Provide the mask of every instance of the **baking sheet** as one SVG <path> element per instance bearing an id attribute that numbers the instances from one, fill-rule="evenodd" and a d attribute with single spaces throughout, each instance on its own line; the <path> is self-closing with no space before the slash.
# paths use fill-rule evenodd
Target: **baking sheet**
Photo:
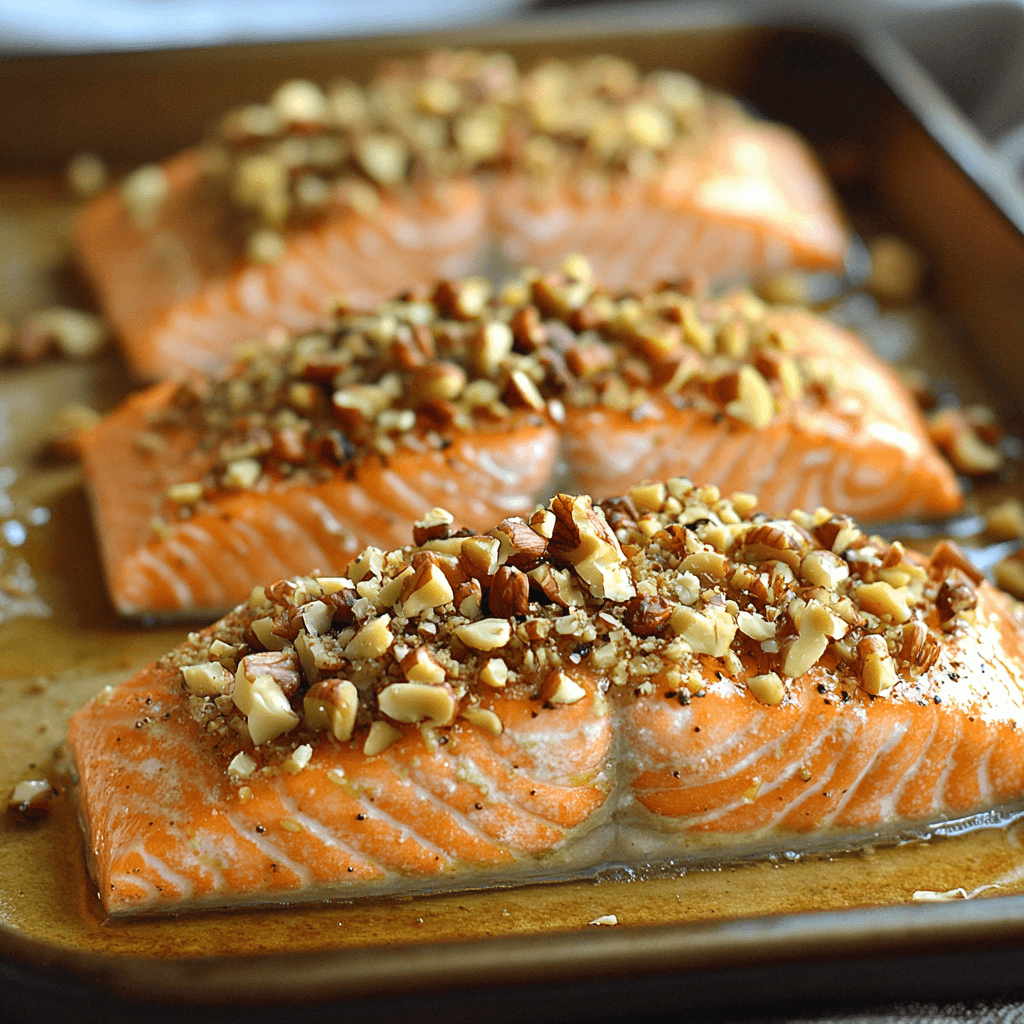
<path id="1" fill-rule="evenodd" d="M 978 831 L 955 838 L 824 858 L 770 860 L 637 882 L 585 882 L 352 904 L 104 923 L 86 879 L 70 801 L 59 796 L 50 817 L 35 825 L 0 822 L 0 956 L 12 1002 L 31 1014 L 53 997 L 99 998 L 97 1014 L 149 1001 L 258 1008 L 326 1000 L 353 1013 L 369 1006 L 406 1016 L 440 998 L 449 1012 L 479 1013 L 493 987 L 512 989 L 537 1020 L 557 1012 L 612 1012 L 611 995 L 629 993 L 634 1009 L 671 999 L 680 977 L 711 1006 L 761 991 L 758 971 L 773 965 L 776 995 L 811 991 L 814 986 L 794 966 L 841 959 L 848 968 L 866 958 L 962 956 L 999 943 L 1012 958 L 1024 947 L 1024 831 L 1016 826 Z M 614 49 L 647 65 L 677 65 L 746 97 L 771 116 L 794 123 L 814 139 L 866 231 L 899 230 L 926 251 L 932 267 L 931 296 L 954 343 L 933 359 L 967 400 L 988 396 L 1011 416 L 1024 390 L 1020 367 L 1024 242 L 848 45 L 815 33 L 741 26 L 623 26 L 592 24 L 575 52 Z M 5 547 L 0 580 L 50 611 L 0 623 L 0 793 L 24 777 L 48 772 L 70 713 L 90 696 L 181 641 L 182 627 L 143 628 L 119 623 L 107 601 L 78 469 L 42 454 L 58 410 L 71 400 L 108 409 L 131 387 L 118 355 L 110 353 L 94 361 L 4 368 L 0 381 L 0 505 L 10 508 L 0 519 L 29 523 L 24 543 Z M 384 51 L 437 43 L 427 39 L 82 58 L 58 66 L 41 58 L 0 65 L 0 85 L 12 101 L 0 109 L 0 137 L 5 139 L 0 215 L 0 310 L 13 317 L 56 299 L 88 303 L 88 293 L 69 268 L 68 236 L 75 208 L 65 195 L 58 170 L 71 154 L 89 147 L 124 167 L 165 154 L 198 136 L 214 113 L 302 70 L 319 78 L 362 70 Z M 533 45 L 528 25 L 476 38 L 537 54 L 564 50 L 572 24 Z M 915 890 L 957 891 L 973 898 L 934 906 L 913 903 Z M 71 123 L 58 115 L 72 101 L 81 115 Z M 589 923 L 614 914 L 615 926 Z M 723 970 L 740 982 L 722 986 Z"/>

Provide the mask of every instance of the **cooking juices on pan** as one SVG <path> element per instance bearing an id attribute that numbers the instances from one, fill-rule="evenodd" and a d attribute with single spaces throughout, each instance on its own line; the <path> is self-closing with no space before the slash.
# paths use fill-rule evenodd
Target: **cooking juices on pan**
<path id="1" fill-rule="evenodd" d="M 603 499 L 640 478 L 678 474 L 706 479 L 724 490 L 759 490 L 765 507 L 777 513 L 826 505 L 872 519 L 944 515 L 962 501 L 952 472 L 930 444 L 913 401 L 895 378 L 854 336 L 803 311 L 766 305 L 745 290 L 713 298 L 680 284 L 620 295 L 595 286 L 585 261 L 573 259 L 561 273 L 521 277 L 492 297 L 488 283 L 471 277 L 408 293 L 367 313 L 342 307 L 317 331 L 254 348 L 225 375 L 183 386 L 167 382 L 135 396 L 83 439 L 85 470 L 112 597 L 123 614 L 166 614 L 224 610 L 244 598 L 258 581 L 300 573 L 341 570 L 364 545 L 401 545 L 412 522 L 437 506 L 448 508 L 459 528 L 483 529 L 504 516 L 525 514 L 548 495 L 560 451 L 576 485 Z"/>
<path id="2" fill-rule="evenodd" d="M 77 230 L 77 249 L 135 370 L 150 378 L 223 364 L 236 343 L 282 324 L 295 331 L 317 326 L 329 299 L 340 293 L 359 306 L 373 305 L 409 285 L 469 273 L 492 244 L 517 263 L 551 268 L 568 252 L 582 251 L 611 288 L 644 287 L 697 270 L 719 282 L 786 267 L 841 270 L 847 235 L 830 190 L 804 143 L 790 130 L 758 120 L 685 74 L 665 70 L 645 75 L 618 57 L 600 56 L 574 64 L 552 60 L 523 71 L 504 53 L 454 52 L 384 66 L 365 88 L 338 82 L 325 93 L 309 81 L 286 82 L 269 101 L 228 113 L 215 143 L 138 171 L 88 207 Z"/>
<path id="3" fill-rule="evenodd" d="M 455 530 L 440 509 L 417 525 L 413 547 L 364 550 L 344 575 L 300 577 L 255 590 L 246 604 L 75 714 L 69 735 L 92 870 L 103 907 L 112 914 L 346 897 L 558 877 L 610 863 L 649 864 L 811 841 L 842 847 L 891 828 L 980 812 L 1019 798 L 1024 790 L 1024 652 L 1019 613 L 982 579 L 954 545 L 941 542 L 929 560 L 863 532 L 851 518 L 822 509 L 781 519 L 755 511 L 755 498 L 670 479 L 594 505 L 590 497 L 560 494 L 525 520 L 508 519 L 486 534 Z"/>

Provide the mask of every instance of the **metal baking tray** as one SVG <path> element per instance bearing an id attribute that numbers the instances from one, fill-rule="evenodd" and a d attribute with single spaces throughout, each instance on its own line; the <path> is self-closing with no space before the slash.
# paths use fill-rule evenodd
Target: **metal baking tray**
<path id="1" fill-rule="evenodd" d="M 292 1021 L 311 1004 L 336 1020 L 598 1020 L 672 1009 L 703 1018 L 824 1003 L 1005 994 L 1024 988 L 1024 832 L 1014 826 L 824 858 L 775 858 L 644 880 L 571 883 L 335 905 L 103 923 L 88 889 L 73 810 L 59 797 L 48 820 L 32 826 L 0 821 L 0 1016 L 10 1020 L 155 1021 Z M 89 293 L 70 266 L 68 239 L 75 208 L 61 188 L 61 169 L 72 154 L 91 149 L 122 170 L 194 142 L 225 107 L 262 96 L 286 76 L 359 76 L 383 56 L 441 45 L 501 46 L 523 57 L 612 51 L 643 65 L 682 68 L 804 132 L 821 155 L 855 220 L 867 232 L 897 232 L 920 248 L 930 263 L 926 298 L 954 339 L 937 367 L 969 400 L 986 399 L 1014 424 L 1024 396 L 1024 212 L 1019 195 L 999 183 L 991 155 L 901 49 L 882 33 L 744 22 L 741 8 L 718 5 L 589 14 L 585 22 L 558 14 L 456 34 L 113 55 L 11 58 L 0 63 L 0 312 L 12 316 L 54 300 L 89 303 Z M 107 601 L 77 468 L 39 455 L 58 408 L 72 400 L 107 409 L 131 388 L 122 361 L 112 353 L 85 364 L 51 362 L 0 371 L 0 505 L 47 510 L 17 550 L 4 548 L 0 576 L 23 560 L 52 615 L 0 622 L 0 792 L 28 772 L 48 769 L 70 713 L 93 693 L 181 641 L 181 626 L 146 630 L 119 622 Z M 976 898 L 937 903 L 914 902 L 915 890 L 957 891 Z M 620 922 L 612 927 L 588 923 L 610 913 Z"/>

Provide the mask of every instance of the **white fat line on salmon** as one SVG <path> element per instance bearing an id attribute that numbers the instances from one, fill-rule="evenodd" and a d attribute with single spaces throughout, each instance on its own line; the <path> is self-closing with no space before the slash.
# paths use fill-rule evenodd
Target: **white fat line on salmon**
<path id="1" fill-rule="evenodd" d="M 164 544 L 169 566 L 175 559 L 183 567 L 178 570 L 179 576 L 184 582 L 190 575 L 199 577 L 204 585 L 204 590 L 211 593 L 212 600 L 223 599 L 224 593 L 222 584 L 217 575 L 210 573 L 210 567 L 200 559 L 195 549 L 182 538 L 182 531 L 172 530 Z M 190 586 L 191 591 L 195 595 L 195 590 Z"/>
<path id="2" fill-rule="evenodd" d="M 588 717 L 579 722 L 572 731 L 533 731 L 521 725 L 517 729 L 504 732 L 499 740 L 492 745 L 488 745 L 489 752 L 497 759 L 504 762 L 509 775 L 518 774 L 515 762 L 500 751 L 500 744 L 514 743 L 517 751 L 512 755 L 517 760 L 521 757 L 531 762 L 533 770 L 539 771 L 546 770 L 548 778 L 575 774 L 580 771 L 579 759 L 582 755 L 571 752 L 575 743 L 581 736 L 588 749 L 595 744 L 603 748 L 603 736 L 608 727 L 606 714 L 596 717 Z M 571 751 L 560 758 L 552 756 Z M 586 768 L 594 768 L 597 764 L 588 764 Z"/>
<path id="3" fill-rule="evenodd" d="M 959 760 L 958 756 L 964 737 L 963 720 L 956 716 L 954 720 L 955 726 L 955 738 L 946 755 L 944 767 L 936 780 L 932 796 L 932 801 L 929 811 L 933 813 L 939 812 L 945 807 L 955 807 L 957 804 L 951 804 L 947 797 L 947 787 Z"/>
<path id="4" fill-rule="evenodd" d="M 487 216 L 487 210 L 483 207 L 479 210 L 471 207 L 460 214 L 453 215 L 451 206 L 444 209 L 441 215 L 427 222 L 427 229 L 431 232 L 430 243 L 434 247 L 460 246 L 466 242 L 478 238 L 481 232 L 480 224 Z M 457 252 L 453 258 L 461 258 Z"/>
<path id="5" fill-rule="evenodd" d="M 905 457 L 905 462 L 920 458 L 924 452 L 922 441 L 906 430 L 902 425 L 879 421 L 865 423 L 864 432 L 868 437 L 879 440 L 884 444 L 902 452 Z"/>
<path id="6" fill-rule="evenodd" d="M 237 283 L 237 294 L 247 311 L 257 316 L 266 313 L 272 307 L 272 299 L 268 293 L 266 277 L 256 268 L 250 268 L 243 273 Z"/>
<path id="7" fill-rule="evenodd" d="M 989 766 L 996 749 L 997 741 L 993 737 L 983 751 L 977 767 L 977 782 L 980 807 L 993 804 L 994 797 Z"/>
<path id="8" fill-rule="evenodd" d="M 832 825 L 836 819 L 840 816 L 847 805 L 856 798 L 860 786 L 864 780 L 874 769 L 878 761 L 898 746 L 907 734 L 910 728 L 910 723 L 907 719 L 898 723 L 890 729 L 884 743 L 877 745 L 862 768 L 846 788 L 845 793 L 837 802 L 831 811 L 821 819 L 821 826 Z"/>
<path id="9" fill-rule="evenodd" d="M 577 221 L 573 229 L 573 240 L 571 248 L 577 251 L 596 253 L 602 247 L 593 244 L 596 237 L 606 238 L 605 228 L 607 223 L 607 214 L 597 204 L 592 204 L 585 209 L 581 219 Z"/>
<path id="10" fill-rule="evenodd" d="M 267 268 L 268 279 L 273 282 L 276 275 L 279 285 L 288 284 L 293 286 L 295 292 L 290 297 L 306 315 L 310 313 L 317 314 L 323 312 L 323 295 L 337 290 L 337 275 L 332 273 L 324 258 L 324 246 L 316 235 L 300 235 L 288 238 L 287 247 L 286 266 L 277 265 L 282 272 L 275 275 Z M 281 295 L 279 301 L 285 298 Z"/>
<path id="11" fill-rule="evenodd" d="M 811 746 L 803 748 L 800 761 L 791 763 L 782 768 L 776 777 L 766 784 L 762 781 L 757 783 L 757 791 L 753 799 L 761 800 L 785 784 L 804 767 L 812 763 L 815 756 L 830 737 L 830 729 L 820 729 L 815 742 Z M 690 819 L 688 825 L 712 823 L 736 810 L 748 805 L 752 801 L 744 794 L 732 802 Z M 830 773 L 824 779 L 819 773 L 807 781 L 817 789 L 830 777 Z M 778 738 L 782 741 L 799 734 L 795 729 L 790 729 L 783 737 Z M 770 822 L 758 827 L 769 827 L 775 822 Z M 717 780 L 711 780 L 702 780 L 702 785 Z M 802 716 L 800 722 L 806 721 L 806 716 Z M 788 807 L 782 810 L 784 815 Z"/>
<path id="12" fill-rule="evenodd" d="M 190 520 L 175 525 L 175 532 L 192 539 L 200 546 L 215 546 L 219 556 L 223 557 L 225 550 L 239 560 L 247 558 L 253 550 L 250 544 L 246 543 L 239 535 L 241 531 L 229 529 L 214 537 L 209 530 L 202 529 Z M 218 565 L 218 573 L 223 576 L 222 567 Z"/>
<path id="13" fill-rule="evenodd" d="M 299 522 L 294 519 L 285 505 L 281 496 L 268 493 L 270 515 L 265 527 L 265 537 L 275 554 L 279 551 L 287 552 L 296 547 L 304 546 L 308 541 L 306 533 Z"/>
<path id="14" fill-rule="evenodd" d="M 215 534 L 198 526 L 194 522 L 188 521 L 173 528 L 174 535 L 185 537 L 194 543 L 197 560 L 207 568 L 204 591 L 207 597 L 206 602 L 209 606 L 226 603 L 226 588 L 237 582 L 239 578 L 246 578 L 244 561 L 247 551 L 239 552 L 232 539 L 236 532 L 229 527 Z M 200 551 L 207 557 L 205 563 L 199 557 Z M 226 524 L 218 523 L 218 527 Z"/>
<path id="15" fill-rule="evenodd" d="M 322 544 L 320 538 L 314 537 L 314 530 L 307 527 L 305 521 L 310 511 L 311 495 L 305 490 L 289 490 L 278 493 L 271 492 L 271 501 L 280 514 L 286 516 L 294 528 L 290 531 L 295 540 L 296 547 L 312 549 L 312 554 L 308 555 L 306 565 L 311 569 L 318 565 L 330 566 L 337 553 Z M 294 575 L 294 569 L 286 571 L 285 575 Z M 295 518 L 296 511 L 302 518 Z"/>
<path id="16" fill-rule="evenodd" d="M 233 531 L 246 537 L 251 546 L 251 550 L 260 552 L 262 561 L 273 556 L 274 562 L 273 567 L 268 567 L 267 576 L 281 578 L 292 575 L 292 572 L 276 552 L 272 551 L 262 530 L 258 527 L 244 518 L 244 512 L 236 516 L 232 523 Z"/>
<path id="17" fill-rule="evenodd" d="M 857 452 L 853 454 L 842 454 L 838 457 L 826 479 L 821 473 L 815 475 L 816 492 L 813 496 L 817 503 L 808 505 L 812 509 L 822 505 L 830 509 L 847 507 L 854 499 L 845 488 L 846 481 L 852 481 L 851 462 L 856 458 L 863 457 L 863 453 Z M 809 492 L 805 497 L 812 498 Z"/>
<path id="18" fill-rule="evenodd" d="M 645 430 L 638 430 L 631 433 L 616 431 L 614 435 L 614 445 L 601 446 L 601 463 L 597 469 L 587 467 L 589 474 L 597 473 L 602 480 L 616 480 L 630 473 L 636 479 L 655 478 L 663 460 L 662 450 L 665 444 L 671 445 L 671 439 L 652 434 Z M 700 465 L 709 457 L 717 442 L 716 437 L 701 449 L 687 448 L 685 455 L 689 460 L 687 471 Z M 572 461 L 578 463 L 578 454 Z"/>
<path id="19" fill-rule="evenodd" d="M 295 799 L 289 795 L 283 783 L 279 780 L 276 787 L 276 791 L 287 818 L 300 826 L 304 832 L 319 840 L 326 846 L 343 852 L 354 859 L 367 861 L 383 871 L 388 870 L 381 866 L 373 856 L 347 842 L 322 821 L 299 809 Z"/>
<path id="20" fill-rule="evenodd" d="M 771 475 L 765 479 L 777 485 L 779 481 L 783 481 L 781 488 L 774 493 L 771 500 L 774 509 L 781 513 L 795 506 L 799 489 L 803 486 L 809 486 L 811 480 L 819 479 L 822 472 L 808 474 L 809 479 L 806 484 L 801 478 L 800 466 L 803 456 L 800 450 L 803 440 L 794 432 L 788 432 L 784 444 L 777 449 L 772 465 Z M 834 465 L 833 472 L 840 477 L 844 472 L 841 461 Z M 808 506 L 813 509 L 818 507 L 821 502 Z M 761 486 L 760 480 L 754 482 L 756 486 Z M 768 473 L 767 464 L 763 472 Z"/>
<path id="21" fill-rule="evenodd" d="M 440 473 L 424 471 L 417 475 L 417 482 L 423 485 L 423 490 L 429 493 L 437 491 L 449 495 L 459 495 L 463 485 L 448 473 Z M 474 507 L 474 513 L 479 515 L 481 511 L 485 511 L 486 507 L 482 501 L 475 499 L 472 503 Z M 426 500 L 421 490 L 418 495 L 422 501 Z M 468 493 L 464 498 L 469 498 Z M 416 450 L 415 444 L 412 448 Z"/>
<path id="22" fill-rule="evenodd" d="M 430 789 L 403 765 L 397 764 L 385 753 L 386 758 L 399 784 L 406 786 L 422 801 L 429 804 L 456 822 L 464 832 L 489 846 L 495 846 L 495 838 L 485 831 L 467 815 L 448 803 Z M 449 856 L 458 856 L 453 851 Z"/>
<path id="23" fill-rule="evenodd" d="M 942 712 L 937 709 L 933 717 L 928 735 L 913 763 L 904 770 L 898 785 L 892 788 L 882 799 L 880 803 L 880 817 L 885 820 L 894 815 L 901 801 L 903 793 L 907 786 L 911 784 L 919 771 L 929 758 L 929 754 L 934 743 L 942 720 Z"/>
<path id="24" fill-rule="evenodd" d="M 139 567 L 141 576 L 147 570 L 152 573 L 165 583 L 173 591 L 176 603 L 180 607 L 190 607 L 193 603 L 193 596 L 191 588 L 161 559 L 156 557 L 150 549 L 142 548 L 136 552 L 135 556 L 125 563 L 125 572 L 126 576 L 133 562 Z M 129 606 L 128 611 L 136 610 Z"/>
<path id="25" fill-rule="evenodd" d="M 475 454 L 473 465 L 480 471 L 501 484 L 502 491 L 519 484 L 524 469 L 528 472 L 544 458 L 547 443 L 545 436 L 541 434 L 530 442 L 517 442 L 514 458 L 507 461 L 507 453 L 503 453 L 499 461 L 488 450 L 475 451 L 471 443 L 467 443 L 462 450 L 467 462 Z"/>
<path id="26" fill-rule="evenodd" d="M 260 834 L 248 823 L 241 823 L 235 815 L 228 811 L 221 814 L 241 838 L 255 846 L 271 861 L 272 865 L 278 865 L 290 871 L 297 876 L 301 886 L 309 886 L 313 881 L 312 873 L 308 867 L 291 859 L 277 846 L 269 836 L 269 831 Z"/>
<path id="27" fill-rule="evenodd" d="M 680 211 L 671 221 L 671 229 L 670 234 L 671 242 L 660 256 L 660 261 L 652 268 L 654 277 L 663 276 L 667 281 L 678 275 L 678 268 L 684 265 L 688 253 L 692 248 L 699 226 L 698 220 L 694 214 Z"/>
<path id="28" fill-rule="evenodd" d="M 310 265 L 305 262 L 286 258 L 277 268 L 276 278 L 280 290 L 274 301 L 275 316 L 282 306 L 287 327 L 296 326 L 308 317 L 309 310 L 305 306 L 302 300 L 315 292 L 316 287 Z M 289 324 L 288 312 L 294 313 Z M 263 273 L 270 277 L 270 272 L 264 269 Z M 289 299 L 291 306 L 289 310 Z"/>
<path id="29" fill-rule="evenodd" d="M 650 230 L 651 222 L 641 214 L 631 213 L 624 210 L 615 231 L 615 243 L 605 246 L 608 241 L 607 237 L 603 235 L 601 245 L 604 255 L 600 262 L 600 280 L 623 283 L 637 279 L 635 269 L 637 262 L 636 253 L 632 250 L 635 240 L 645 237 L 650 244 L 651 238 Z M 699 265 L 696 261 L 689 264 L 692 266 Z"/>
<path id="30" fill-rule="evenodd" d="M 410 824 L 385 811 L 379 803 L 363 796 L 361 791 L 358 796 L 349 794 L 360 806 L 367 819 L 373 819 L 397 831 L 399 844 L 412 839 L 437 858 L 446 861 L 455 856 L 422 835 Z M 362 851 L 361 855 L 370 859 L 379 866 L 378 859 Z M 408 784 L 396 776 L 395 780 L 400 784 Z M 359 784 L 360 791 L 368 788 L 366 784 Z M 283 802 L 288 798 L 282 797 Z"/>
<path id="31" fill-rule="evenodd" d="M 156 903 L 162 898 L 154 883 L 131 873 L 123 873 L 111 874 L 107 883 L 111 887 L 110 891 L 115 892 L 118 885 L 122 884 L 133 887 L 139 887 L 145 889 L 145 895 L 141 897 L 133 896 L 127 898 L 131 901 L 131 909 L 144 909 Z"/>
<path id="32" fill-rule="evenodd" d="M 359 550 L 359 543 L 354 534 L 339 521 L 330 507 L 315 494 L 309 494 L 304 496 L 308 507 L 317 517 L 323 530 L 332 537 L 342 541 L 345 549 L 355 551 Z"/>
<path id="33" fill-rule="evenodd" d="M 804 759 L 805 764 L 813 759 L 813 754 L 826 745 L 826 741 L 838 733 L 845 744 L 834 753 L 828 765 L 813 775 L 799 795 L 779 809 L 776 817 L 764 825 L 769 828 L 777 825 L 785 818 L 797 812 L 801 805 L 820 794 L 829 792 L 827 788 L 830 782 L 842 766 L 844 760 L 856 746 L 859 733 L 864 723 L 853 726 L 854 718 L 836 718 L 824 732 L 821 742 L 812 750 L 812 756 Z M 754 800 L 772 792 L 795 775 L 800 766 L 796 764 L 787 774 L 786 778 L 777 780 L 775 784 L 759 788 Z M 815 828 L 820 824 L 816 821 Z"/>
<path id="34" fill-rule="evenodd" d="M 206 289 L 199 300 L 200 307 L 205 309 L 211 321 L 224 317 L 236 322 L 238 318 L 238 311 L 232 300 L 235 294 L 232 283 L 227 280 L 217 281 L 212 287 Z"/>
<path id="35" fill-rule="evenodd" d="M 485 771 L 471 755 L 459 755 L 455 761 L 463 763 L 454 765 L 456 777 L 466 784 L 477 787 L 488 804 L 503 804 L 514 809 L 526 818 L 562 830 L 564 827 L 554 819 L 524 807 L 517 797 L 502 786 L 499 779 Z"/>
<path id="36" fill-rule="evenodd" d="M 663 249 L 672 235 L 673 217 L 669 214 L 652 218 L 642 217 L 642 228 L 634 233 L 632 250 L 629 256 L 631 262 L 627 271 L 628 278 L 634 280 L 639 276 L 635 270 L 639 266 L 649 267 L 653 261 L 653 254 Z"/>
<path id="37" fill-rule="evenodd" d="M 550 243 L 574 227 L 571 208 L 557 203 L 547 205 L 542 214 L 530 216 L 531 211 L 525 210 L 517 217 L 510 218 L 519 232 L 526 236 L 531 243 Z M 502 209 L 505 216 L 519 212 L 513 207 Z"/>
<path id="38" fill-rule="evenodd" d="M 294 575 L 294 571 L 288 568 L 290 551 L 296 546 L 304 546 L 308 541 L 304 532 L 281 505 L 280 498 L 268 493 L 266 503 L 255 509 L 248 505 L 241 507 L 236 514 L 242 516 L 254 513 L 260 516 L 259 524 L 253 524 L 259 537 L 259 548 L 261 559 L 273 558 L 275 563 L 275 573 L 283 578 Z"/>
<path id="39" fill-rule="evenodd" d="M 380 482 L 375 488 L 378 507 L 385 518 L 399 516 L 410 523 L 420 516 L 425 508 L 430 504 L 416 488 L 399 474 L 386 466 L 381 469 Z"/>
<path id="40" fill-rule="evenodd" d="M 170 867 L 165 860 L 149 852 L 142 843 L 135 851 L 141 858 L 150 871 L 170 886 L 176 886 L 180 891 L 182 900 L 194 896 L 195 886 L 193 882 Z M 198 866 L 206 870 L 213 879 L 214 888 L 218 890 L 224 887 L 224 879 L 220 870 L 210 865 L 201 859 Z M 162 894 L 162 887 L 156 882 L 147 879 L 146 884 L 153 890 L 151 899 L 156 900 L 168 898 Z M 139 884 L 143 883 L 140 876 L 125 872 L 122 876 Z M 192 846 L 193 853 L 201 856 Z"/>
<path id="41" fill-rule="evenodd" d="M 747 444 L 739 453 L 736 459 L 722 472 L 716 471 L 716 477 L 725 483 L 731 480 L 734 483 L 743 482 L 743 486 L 747 486 L 747 481 L 752 486 L 764 487 L 773 482 L 774 471 L 770 473 L 766 471 L 765 461 L 771 451 L 767 448 L 764 432 L 750 428 L 746 434 Z M 793 432 L 786 433 L 785 444 L 791 443 Z"/>
<path id="42" fill-rule="evenodd" d="M 730 258 L 743 231 L 726 223 L 715 224 L 709 221 L 704 224 L 688 254 L 690 265 L 694 267 L 712 266 L 716 265 L 721 267 L 722 276 L 727 276 L 735 270 L 736 262 Z"/>
<path id="43" fill-rule="evenodd" d="M 647 768 L 652 770 L 677 768 L 679 759 L 678 754 L 658 757 L 666 754 L 665 745 L 659 734 L 665 730 L 637 723 L 637 712 L 631 715 L 635 729 L 634 735 L 638 743 L 636 749 L 638 757 L 642 757 Z M 722 743 L 712 748 L 700 746 L 699 759 L 702 764 L 720 760 L 728 755 L 763 724 L 754 716 L 749 716 L 743 728 L 729 732 Z M 654 712 L 660 717 L 670 717 L 672 730 L 692 740 L 692 712 L 691 708 L 667 709 L 657 708 Z M 778 738 L 774 738 L 766 741 L 733 765 L 731 771 L 720 778 L 727 778 L 743 770 L 751 760 L 764 756 Z"/>
<path id="44" fill-rule="evenodd" d="M 753 765 L 773 755 L 803 728 L 812 710 L 811 694 L 801 691 L 800 714 L 785 732 L 771 737 L 759 746 L 750 751 L 723 773 L 716 775 L 713 781 L 717 782 L 736 777 L 746 771 Z M 749 718 L 745 729 L 729 735 L 726 743 L 706 754 L 702 747 L 700 759 L 702 764 L 721 759 L 749 733 L 754 732 L 763 724 L 764 719 L 755 715 Z M 688 708 L 682 708 L 674 716 L 680 723 L 679 730 L 689 729 L 693 712 Z M 674 768 L 674 760 L 650 765 L 655 769 L 661 767 Z M 655 738 L 647 747 L 648 752 L 661 746 Z M 654 732 L 641 726 L 640 733 Z M 702 779 L 696 784 L 701 785 L 710 780 Z M 730 742 L 735 735 L 736 743 Z M 771 715 L 769 710 L 762 715 Z M 663 788 L 672 789 L 677 787 L 671 786 Z"/>

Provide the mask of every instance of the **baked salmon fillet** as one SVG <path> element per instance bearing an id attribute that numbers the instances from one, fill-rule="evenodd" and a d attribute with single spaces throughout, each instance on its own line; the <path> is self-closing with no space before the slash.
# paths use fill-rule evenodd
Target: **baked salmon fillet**
<path id="1" fill-rule="evenodd" d="M 228 113 L 215 142 L 140 170 L 87 207 L 77 227 L 76 248 L 135 371 L 150 379 L 224 364 L 237 343 L 282 325 L 291 330 L 313 329 L 336 294 L 359 307 L 383 301 L 405 286 L 468 273 L 494 248 L 518 263 L 553 268 L 567 252 L 583 251 L 610 287 L 644 286 L 695 271 L 722 281 L 787 267 L 841 270 L 848 233 L 828 186 L 805 144 L 790 130 L 758 120 L 681 73 L 662 71 L 643 76 L 629 63 L 605 55 L 572 65 L 552 60 L 522 72 L 508 55 L 457 51 L 386 66 L 364 87 L 338 82 L 327 93 L 304 79 L 285 83 L 269 101 Z"/>
<path id="2" fill-rule="evenodd" d="M 944 515 L 959 508 L 961 498 L 953 473 L 931 444 L 912 400 L 896 379 L 855 337 L 804 312 L 767 306 L 745 290 L 714 298 L 673 285 L 623 296 L 595 286 L 585 261 L 573 259 L 557 274 L 523 276 L 494 296 L 482 279 L 457 279 L 359 313 L 343 307 L 320 330 L 252 349 L 229 373 L 184 385 L 165 382 L 135 396 L 83 438 L 84 466 L 110 592 L 119 611 L 127 615 L 221 612 L 242 600 L 259 581 L 304 572 L 341 570 L 366 543 L 392 548 L 405 542 L 411 524 L 438 506 L 449 510 L 459 528 L 482 529 L 502 517 L 525 514 L 550 494 L 560 451 L 574 482 L 599 498 L 622 491 L 637 479 L 687 474 L 731 490 L 759 488 L 765 506 L 777 512 L 826 504 L 872 519 Z"/>
<path id="3" fill-rule="evenodd" d="M 946 542 L 927 560 L 862 532 L 851 518 L 822 509 L 779 520 L 755 510 L 755 499 L 674 478 L 595 505 L 589 496 L 560 494 L 525 519 L 508 519 L 486 534 L 454 530 L 441 512 L 413 547 L 364 550 L 344 575 L 298 577 L 254 590 L 247 602 L 117 688 L 105 691 L 73 717 L 68 736 L 91 869 L 105 911 L 117 914 L 351 897 L 565 877 L 611 864 L 646 866 L 814 840 L 842 848 L 913 826 L 1002 807 L 1024 795 L 1024 651 L 1019 614 Z"/>

